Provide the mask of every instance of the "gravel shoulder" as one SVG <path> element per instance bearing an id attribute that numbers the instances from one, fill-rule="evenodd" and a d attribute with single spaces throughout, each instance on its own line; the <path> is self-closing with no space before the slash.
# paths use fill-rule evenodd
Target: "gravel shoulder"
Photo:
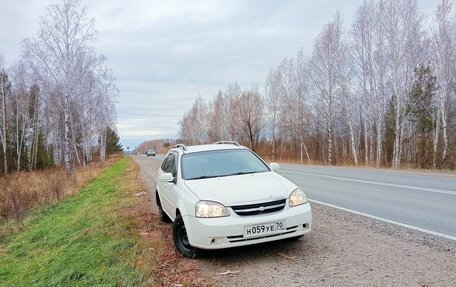
<path id="1" fill-rule="evenodd" d="M 395 226 L 364 217 L 312 203 L 313 215 L 313 231 L 297 242 L 277 242 L 240 248 L 230 249 L 210 253 L 195 262 L 200 272 L 217 286 L 456 286 L 456 242 L 446 240 L 429 235 Z M 141 168 L 141 177 L 151 192 L 155 191 L 156 171 L 160 162 L 143 156 L 135 156 L 134 158 Z"/>

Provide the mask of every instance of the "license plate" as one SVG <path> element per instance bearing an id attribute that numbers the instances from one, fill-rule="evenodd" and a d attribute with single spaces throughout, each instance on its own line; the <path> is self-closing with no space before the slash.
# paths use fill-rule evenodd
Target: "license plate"
<path id="1" fill-rule="evenodd" d="M 244 237 L 254 237 L 278 233 L 285 229 L 285 223 L 286 222 L 283 221 L 279 222 L 250 226 L 246 227 L 244 233 Z"/>

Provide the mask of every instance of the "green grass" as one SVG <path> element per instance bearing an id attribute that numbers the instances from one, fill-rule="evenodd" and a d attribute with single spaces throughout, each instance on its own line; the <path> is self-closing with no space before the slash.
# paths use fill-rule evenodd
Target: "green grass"
<path id="1" fill-rule="evenodd" d="M 117 162 L 78 193 L 53 207 L 42 210 L 42 214 L 27 222 L 23 232 L 3 238 L 0 243 L 0 286 L 138 286 L 145 280 L 145 275 L 134 268 L 135 254 L 139 246 L 132 231 L 134 223 L 132 219 L 122 215 L 122 208 L 128 205 L 132 195 L 126 189 L 121 179 L 132 164 L 130 159 L 124 158 Z"/>

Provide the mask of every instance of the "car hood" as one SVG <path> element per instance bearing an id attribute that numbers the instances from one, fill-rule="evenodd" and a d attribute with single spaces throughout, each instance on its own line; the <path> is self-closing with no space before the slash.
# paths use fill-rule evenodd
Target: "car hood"
<path id="1" fill-rule="evenodd" d="M 285 198 L 288 198 L 290 193 L 293 189 L 293 184 L 274 172 L 259 173 L 231 176 L 185 181 L 185 185 L 201 200 L 209 200 L 219 202 L 227 206 L 247 204 Z"/>

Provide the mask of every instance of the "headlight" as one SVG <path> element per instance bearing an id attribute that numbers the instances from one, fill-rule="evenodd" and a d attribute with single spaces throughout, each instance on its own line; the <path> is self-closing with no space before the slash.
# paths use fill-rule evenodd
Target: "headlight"
<path id="1" fill-rule="evenodd" d="M 198 217 L 203 218 L 224 217 L 229 216 L 229 212 L 225 206 L 219 203 L 211 201 L 200 201 L 196 204 L 195 209 L 195 216 Z"/>
<path id="2" fill-rule="evenodd" d="M 307 198 L 306 195 L 302 189 L 298 188 L 291 192 L 291 193 L 289 197 L 289 205 L 290 207 L 297 206 L 303 204 L 307 202 Z"/>

